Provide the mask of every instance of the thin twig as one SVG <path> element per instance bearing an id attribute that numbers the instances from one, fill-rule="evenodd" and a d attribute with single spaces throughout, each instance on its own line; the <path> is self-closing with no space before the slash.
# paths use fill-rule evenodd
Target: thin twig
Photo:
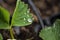
<path id="1" fill-rule="evenodd" d="M 40 14 L 40 12 L 37 8 L 32 1 L 33 0 L 28 0 L 29 5 L 30 5 L 37 16 L 38 18 L 42 28 L 44 28 L 44 24 Z"/>

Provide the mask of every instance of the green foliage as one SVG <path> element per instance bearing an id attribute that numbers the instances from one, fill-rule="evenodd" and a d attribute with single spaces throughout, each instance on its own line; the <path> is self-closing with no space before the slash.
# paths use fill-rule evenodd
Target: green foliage
<path id="1" fill-rule="evenodd" d="M 3 38 L 1 34 L 0 35 L 0 40 L 3 40 Z"/>
<path id="2" fill-rule="evenodd" d="M 42 40 L 60 40 L 60 20 L 57 20 L 52 26 L 44 28 L 45 29 L 42 29 L 39 36 L 42 38 L 44 39 Z"/>
<path id="3" fill-rule="evenodd" d="M 4 8 L 0 6 L 0 19 L 7 22 L 8 23 L 9 23 L 10 15 L 8 11 Z"/>
<path id="4" fill-rule="evenodd" d="M 24 26 L 28 25 L 32 23 L 32 17 L 29 11 L 28 7 L 29 6 L 20 0 L 17 0 L 16 8 L 15 9 L 14 14 L 12 18 L 12 25 L 15 26 Z"/>
<path id="5" fill-rule="evenodd" d="M 9 23 L 10 15 L 8 11 L 4 8 L 0 6 L 0 29 L 8 29 L 9 27 Z"/>
<path id="6" fill-rule="evenodd" d="M 9 24 L 10 18 L 10 13 L 4 8 L 0 6 L 0 29 L 9 29 L 13 26 L 23 26 L 30 25 L 32 22 L 32 17 L 29 11 L 31 10 L 28 9 L 28 5 L 21 1 L 22 0 L 17 0 L 16 7 L 12 17 L 11 24 L 12 25 Z"/>

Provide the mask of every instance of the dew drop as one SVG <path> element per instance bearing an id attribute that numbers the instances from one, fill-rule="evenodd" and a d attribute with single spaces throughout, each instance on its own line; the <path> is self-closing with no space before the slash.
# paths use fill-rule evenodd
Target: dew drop
<path id="1" fill-rule="evenodd" d="M 26 20 L 25 17 L 24 20 Z"/>
<path id="2" fill-rule="evenodd" d="M 24 13 L 25 15 L 27 14 L 25 13 Z"/>
<path id="3" fill-rule="evenodd" d="M 29 17 L 29 15 L 26 16 Z"/>
<path id="4" fill-rule="evenodd" d="M 32 22 L 32 18 L 31 20 L 29 17 L 28 22 Z"/>
<path id="5" fill-rule="evenodd" d="M 26 12 L 29 13 L 29 10 Z"/>
<path id="6" fill-rule="evenodd" d="M 25 23 L 25 22 L 24 21 L 24 23 Z"/>

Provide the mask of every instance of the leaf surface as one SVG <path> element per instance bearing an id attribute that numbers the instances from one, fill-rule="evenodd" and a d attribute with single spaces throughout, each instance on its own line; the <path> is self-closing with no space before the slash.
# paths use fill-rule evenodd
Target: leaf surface
<path id="1" fill-rule="evenodd" d="M 28 5 L 21 1 L 22 0 L 17 0 L 16 8 L 15 9 L 12 19 L 12 26 L 23 26 L 30 25 L 32 22 L 32 16 L 29 11 L 31 10 L 28 9 Z"/>
<path id="2" fill-rule="evenodd" d="M 10 15 L 8 11 L 4 8 L 0 6 L 0 29 L 8 29 L 9 27 L 9 21 Z"/>
<path id="3" fill-rule="evenodd" d="M 60 40 L 60 20 L 57 20 L 52 26 L 48 27 L 47 27 L 44 29 L 42 29 L 39 36 L 44 40 Z"/>

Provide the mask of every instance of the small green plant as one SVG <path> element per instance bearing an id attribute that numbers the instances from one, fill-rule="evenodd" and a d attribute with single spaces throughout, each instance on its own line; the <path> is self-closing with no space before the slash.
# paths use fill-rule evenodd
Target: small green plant
<path id="1" fill-rule="evenodd" d="M 19 27 L 29 25 L 32 23 L 32 17 L 29 11 L 28 7 L 29 6 L 20 0 L 17 0 L 16 7 L 13 14 L 12 19 L 13 20 L 10 20 L 10 13 L 4 8 L 0 6 L 0 29 L 10 29 L 10 33 L 13 40 L 14 38 L 12 28 L 12 26 L 21 26 Z M 11 25 L 10 22 L 8 21 L 12 21 L 11 22 Z"/>
<path id="2" fill-rule="evenodd" d="M 40 35 L 39 36 L 44 40 L 60 40 L 60 20 L 57 20 L 53 25 L 45 28 L 41 30 Z"/>

